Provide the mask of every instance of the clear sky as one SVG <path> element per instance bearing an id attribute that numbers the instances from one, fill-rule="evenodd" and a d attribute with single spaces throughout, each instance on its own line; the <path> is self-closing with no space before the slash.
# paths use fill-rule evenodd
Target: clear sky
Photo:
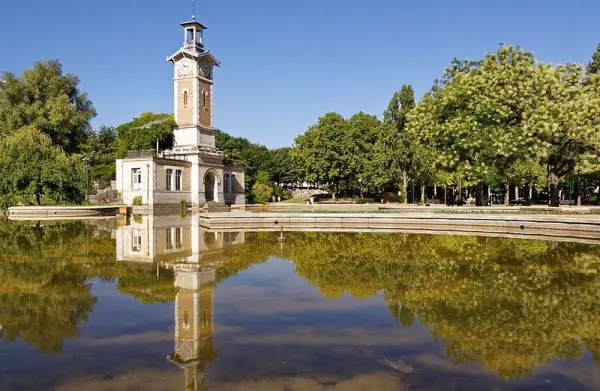
<path id="1" fill-rule="evenodd" d="M 452 58 L 476 59 L 503 43 L 520 45 L 532 51 L 540 61 L 587 63 L 600 40 L 600 1 L 512 0 L 495 1 L 309 0 L 197 0 L 197 20 L 208 26 L 204 43 L 222 63 L 215 75 L 215 126 L 231 134 L 273 147 L 289 145 L 324 113 L 334 111 L 346 116 L 362 111 L 380 116 L 393 92 L 404 83 L 412 84 L 419 98 L 439 78 Z M 88 93 L 98 112 L 93 126 L 122 124 L 145 111 L 172 112 L 172 65 L 164 61 L 182 45 L 183 34 L 179 22 L 191 19 L 191 0 L 0 0 L 0 69 L 20 73 L 38 60 L 61 59 L 65 71 L 77 74 L 81 80 L 81 89 Z"/>

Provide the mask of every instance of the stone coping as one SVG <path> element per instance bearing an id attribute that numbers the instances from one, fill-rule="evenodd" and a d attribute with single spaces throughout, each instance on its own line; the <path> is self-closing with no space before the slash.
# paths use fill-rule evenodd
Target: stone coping
<path id="1" fill-rule="evenodd" d="M 49 218 L 58 219 L 112 215 L 115 216 L 121 206 L 119 205 L 99 205 L 97 206 L 13 206 L 8 209 L 9 218 L 14 219 L 47 219 Z"/>
<path id="2" fill-rule="evenodd" d="M 437 232 L 451 234 L 485 234 L 504 235 L 574 238 L 600 240 L 600 216 L 592 215 L 474 215 L 419 213 L 386 214 L 376 213 L 299 213 L 295 214 L 285 213 L 249 213 L 231 212 L 229 213 L 209 213 L 201 215 L 200 222 L 201 226 L 213 230 L 249 231 L 258 230 L 291 230 L 312 231 L 327 230 L 335 232 L 401 232 L 405 231 L 416 232 Z"/>

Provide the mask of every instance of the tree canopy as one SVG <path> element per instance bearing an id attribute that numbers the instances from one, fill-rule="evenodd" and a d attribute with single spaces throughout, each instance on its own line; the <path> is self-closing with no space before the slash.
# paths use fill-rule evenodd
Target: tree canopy
<path id="1" fill-rule="evenodd" d="M 50 137 L 34 128 L 29 126 L 20 129 L 11 136 L 0 138 L 0 192 L 3 198 L 11 198 L 15 196 L 21 196 L 27 198 L 34 198 L 38 205 L 43 195 L 62 202 L 80 203 L 84 198 L 86 186 L 84 165 L 77 155 L 68 155 L 59 147 L 52 144 Z"/>
<path id="2" fill-rule="evenodd" d="M 11 136 L 24 126 L 31 126 L 49 136 L 53 144 L 60 146 L 68 153 L 80 151 L 81 145 L 91 133 L 90 120 L 95 117 L 96 112 L 86 93 L 79 91 L 79 80 L 74 74 L 63 74 L 61 62 L 55 60 L 43 62 L 37 62 L 32 69 L 24 71 L 20 78 L 9 72 L 3 73 L 0 77 L 3 81 L 0 85 L 0 132 Z"/>
<path id="3" fill-rule="evenodd" d="M 117 156 L 122 158 L 126 156 L 127 151 L 136 150 L 154 150 L 158 139 L 159 149 L 170 149 L 173 145 L 174 136 L 173 131 L 177 125 L 172 114 L 158 114 L 147 112 L 135 118 L 131 121 L 120 125 L 116 128 L 117 136 L 115 141 L 116 145 Z"/>

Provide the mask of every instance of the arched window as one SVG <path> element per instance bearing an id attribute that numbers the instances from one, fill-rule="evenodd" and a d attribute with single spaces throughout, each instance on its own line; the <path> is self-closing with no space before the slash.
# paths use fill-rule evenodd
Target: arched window
<path id="1" fill-rule="evenodd" d="M 208 92 L 205 90 L 202 91 L 203 99 L 203 106 L 206 110 L 207 106 L 207 100 Z"/>
<path id="2" fill-rule="evenodd" d="M 184 91 L 183 95 L 183 99 L 184 107 L 187 107 L 188 105 L 188 92 L 186 91 Z"/>

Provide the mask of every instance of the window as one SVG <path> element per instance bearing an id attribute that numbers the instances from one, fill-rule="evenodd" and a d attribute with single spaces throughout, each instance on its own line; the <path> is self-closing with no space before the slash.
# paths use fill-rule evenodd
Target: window
<path id="1" fill-rule="evenodd" d="M 175 227 L 175 247 L 178 249 L 182 248 L 182 229 L 181 227 L 177 227 L 176 229 Z"/>
<path id="2" fill-rule="evenodd" d="M 166 231 L 166 249 L 169 250 L 173 249 L 172 232 L 171 228 L 167 228 Z"/>
<path id="3" fill-rule="evenodd" d="M 141 188 L 142 179 L 141 168 L 134 168 L 130 171 L 132 172 L 132 189 L 135 190 L 140 190 Z"/>
<path id="4" fill-rule="evenodd" d="M 188 92 L 186 91 L 184 91 L 183 95 L 183 99 L 184 107 L 187 107 L 188 105 Z"/>
<path id="5" fill-rule="evenodd" d="M 135 252 L 141 252 L 142 250 L 142 239 L 141 230 L 136 229 L 132 229 L 132 251 Z"/>
<path id="6" fill-rule="evenodd" d="M 202 91 L 203 99 L 203 106 L 206 110 L 207 106 L 207 100 L 208 92 L 205 90 Z"/>
<path id="7" fill-rule="evenodd" d="M 229 193 L 230 191 L 229 187 L 230 183 L 230 174 L 228 173 L 224 173 L 224 191 L 225 193 Z"/>
<path id="8" fill-rule="evenodd" d="M 166 190 L 172 190 L 172 185 L 173 169 L 166 169 Z"/>
<path id="9" fill-rule="evenodd" d="M 194 40 L 194 30 L 192 29 L 187 29 L 186 32 L 187 33 L 186 40 L 188 42 L 193 42 Z"/>
<path id="10" fill-rule="evenodd" d="M 229 188 L 231 193 L 234 193 L 236 190 L 236 185 L 235 174 L 232 173 L 230 179 L 230 183 Z"/>
<path id="11" fill-rule="evenodd" d="M 182 189 L 182 170 L 176 170 L 175 173 L 175 190 L 177 191 L 181 191 Z"/>

